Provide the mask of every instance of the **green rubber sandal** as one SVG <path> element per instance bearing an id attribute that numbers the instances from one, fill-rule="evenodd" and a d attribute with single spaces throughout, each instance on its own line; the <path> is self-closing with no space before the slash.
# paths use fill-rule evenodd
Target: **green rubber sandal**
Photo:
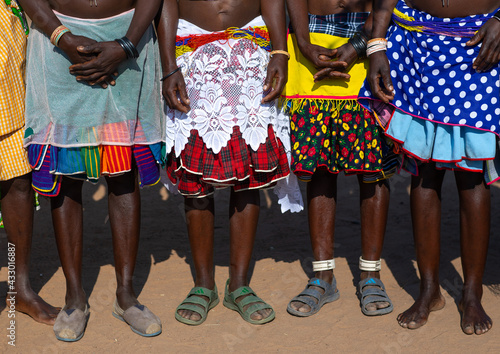
<path id="1" fill-rule="evenodd" d="M 258 325 L 267 323 L 271 321 L 275 318 L 275 313 L 272 307 L 261 299 L 255 293 L 250 287 L 246 286 L 241 287 L 230 293 L 228 289 L 229 281 L 228 279 L 225 289 L 225 294 L 223 302 L 224 306 L 239 313 L 244 320 L 252 324 Z M 269 309 L 272 311 L 269 316 L 260 320 L 252 320 L 251 315 L 256 312 L 265 309 Z M 236 303 L 236 299 L 243 296 L 246 296 L 240 301 Z M 250 305 L 245 311 L 244 307 L 248 305 Z"/>
<path id="2" fill-rule="evenodd" d="M 196 287 L 192 288 L 186 298 L 177 308 L 175 314 L 175 318 L 180 322 L 189 325 L 200 325 L 206 320 L 207 316 L 209 310 L 216 306 L 219 302 L 218 291 L 216 285 L 213 290 L 208 289 L 203 287 Z M 196 321 L 182 317 L 178 312 L 180 310 L 187 310 L 192 311 L 198 313 L 201 317 L 200 321 Z M 204 296 L 209 298 L 209 301 L 199 296 Z"/>

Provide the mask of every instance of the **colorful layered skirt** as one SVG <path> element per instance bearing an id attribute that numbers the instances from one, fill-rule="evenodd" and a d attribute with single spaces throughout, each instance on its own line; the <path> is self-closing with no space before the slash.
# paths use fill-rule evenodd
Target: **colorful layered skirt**
<path id="1" fill-rule="evenodd" d="M 167 172 L 170 181 L 181 194 L 188 197 L 204 197 L 213 193 L 216 188 L 231 187 L 236 191 L 274 187 L 278 181 L 285 180 L 290 173 L 285 146 L 289 137 L 286 117 L 279 117 L 276 102 L 261 103 L 264 96 L 263 85 L 265 80 L 270 48 L 269 35 L 260 16 L 241 29 L 229 29 L 219 32 L 208 32 L 184 20 L 180 20 L 177 35 L 177 63 L 184 77 L 191 108 L 187 114 L 166 108 L 167 128 L 166 136 Z"/>
<path id="2" fill-rule="evenodd" d="M 360 102 L 374 112 L 385 132 L 396 144 L 408 162 L 407 166 L 417 166 L 417 168 L 410 168 L 410 172 L 418 173 L 418 163 L 434 162 L 437 168 L 478 172 L 483 172 L 488 184 L 499 178 L 495 160 L 498 155 L 497 136 L 500 130 L 500 108 L 499 104 L 500 92 L 500 65 L 495 65 L 490 71 L 478 73 L 474 70 L 472 65 L 480 50 L 480 45 L 471 47 L 466 45 L 471 36 L 490 18 L 491 14 L 470 16 L 463 18 L 438 18 L 409 7 L 403 1 L 399 1 L 394 11 L 393 18 L 395 23 L 388 31 L 388 45 L 387 54 L 391 67 L 391 77 L 395 91 L 395 96 L 390 105 L 382 104 L 372 94 L 367 82 L 360 91 Z"/>
<path id="3" fill-rule="evenodd" d="M 43 195 L 54 196 L 58 194 L 63 176 L 96 182 L 100 176 L 116 176 L 137 169 L 141 185 L 156 184 L 160 178 L 161 145 L 165 129 L 161 106 L 159 79 L 160 73 L 159 55 L 153 27 L 148 28 L 137 47 L 140 54 L 138 59 L 130 59 L 119 65 L 116 85 L 104 89 L 77 81 L 68 71 L 71 63 L 63 52 L 51 44 L 49 38 L 37 27 L 33 25 L 28 46 L 25 144 L 33 171 L 33 188 Z M 97 41 L 111 41 L 122 36 L 127 30 L 134 14 L 133 10 L 110 18 L 98 19 L 80 19 L 56 13 L 60 21 L 76 35 L 86 36 Z"/>
<path id="4" fill-rule="evenodd" d="M 315 83 L 313 77 L 317 70 L 311 62 L 300 52 L 292 27 L 288 39 L 288 49 L 291 55 L 289 63 L 289 80 L 283 93 L 284 109 L 290 118 L 292 153 L 291 169 L 301 180 L 309 181 L 315 172 L 323 170 L 335 174 L 343 171 L 347 174 L 356 174 L 361 173 L 366 175 L 365 181 L 374 181 L 386 178 L 395 173 L 396 161 L 390 158 L 384 159 L 391 151 L 385 144 L 373 114 L 357 103 L 357 96 L 367 72 L 367 61 L 359 60 L 349 69 L 350 79 L 324 79 Z M 309 28 L 311 43 L 330 49 L 337 48 L 345 44 L 365 23 L 368 13 L 343 13 L 328 16 L 309 15 Z"/>

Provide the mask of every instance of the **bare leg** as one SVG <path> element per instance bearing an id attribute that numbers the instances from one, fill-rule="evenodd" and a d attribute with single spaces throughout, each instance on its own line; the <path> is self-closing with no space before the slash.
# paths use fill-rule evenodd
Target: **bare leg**
<path id="1" fill-rule="evenodd" d="M 430 312 L 442 309 L 446 303 L 440 291 L 439 280 L 440 234 L 441 206 L 441 188 L 444 175 L 444 171 L 437 171 L 433 162 L 420 165 L 420 177 L 412 177 L 411 194 L 411 209 L 414 237 L 418 267 L 421 279 L 419 296 L 415 303 L 407 310 L 398 316 L 397 321 L 403 328 L 415 329 L 424 325 L 427 321 Z"/>
<path id="2" fill-rule="evenodd" d="M 358 179 L 360 190 L 361 231 L 362 251 L 362 259 L 375 261 L 380 259 L 382 251 L 386 227 L 390 195 L 387 182 L 381 181 L 374 183 L 363 183 L 363 175 L 358 175 Z M 371 311 L 388 307 L 391 303 L 382 301 L 380 302 L 370 303 L 366 305 L 366 310 Z M 370 272 L 362 271 L 360 275 L 360 279 L 375 278 L 381 279 L 379 272 Z M 364 288 L 370 288 L 369 286 Z"/>
<path id="3" fill-rule="evenodd" d="M 484 181 L 482 173 L 463 172 L 457 171 L 455 175 L 460 198 L 461 256 L 464 275 L 464 286 L 462 299 L 459 306 L 462 313 L 462 328 L 465 334 L 482 334 L 488 331 L 492 326 L 492 320 L 485 312 L 481 304 L 482 292 L 482 282 L 488 247 L 490 228 L 490 192 Z"/>
<path id="4" fill-rule="evenodd" d="M 334 250 L 334 242 L 335 220 L 337 193 L 337 175 L 322 171 L 317 171 L 313 176 L 311 181 L 307 185 L 307 193 L 308 213 L 310 237 L 314 259 L 317 260 L 328 260 L 333 258 Z M 311 311 L 310 306 L 298 301 L 291 301 L 290 306 L 295 310 L 306 313 Z M 315 272 L 315 277 L 331 283 L 333 279 L 333 270 Z M 322 288 L 313 286 L 312 288 L 317 290 L 321 293 L 324 292 Z"/>
<path id="5" fill-rule="evenodd" d="M 108 205 L 110 222 L 112 234 L 115 266 L 115 270 L 117 281 L 117 288 L 116 293 L 118 304 L 121 308 L 125 310 L 139 303 L 138 302 L 133 287 L 133 277 L 135 268 L 138 249 L 140 229 L 140 194 L 137 179 L 135 172 L 128 172 L 123 175 L 115 177 L 107 177 L 106 179 L 108 186 Z"/>
<path id="6" fill-rule="evenodd" d="M 58 196 L 51 198 L 52 216 L 54 229 L 58 251 L 66 281 L 66 309 L 79 309 L 84 311 L 87 303 L 86 296 L 82 284 L 82 275 L 81 271 L 82 267 L 83 231 L 82 194 L 81 188 L 83 182 L 71 179 L 67 177 L 63 177 L 60 192 Z"/>
<path id="7" fill-rule="evenodd" d="M 214 198 L 211 196 L 203 198 L 185 198 L 185 212 L 189 238 L 195 270 L 195 286 L 203 287 L 211 290 L 215 288 L 213 256 L 214 232 Z M 178 313 L 183 317 L 195 321 L 199 321 L 201 317 L 198 313 L 187 310 L 179 310 Z M 209 301 L 208 297 L 200 296 L 206 300 Z"/>
<path id="8" fill-rule="evenodd" d="M 252 190 L 236 192 L 231 191 L 229 214 L 230 220 L 230 274 L 229 291 L 232 292 L 240 287 L 248 285 L 248 271 L 253 250 L 260 208 L 260 196 L 258 190 Z M 250 317 L 254 320 L 260 320 L 268 317 L 273 312 L 269 309 L 254 312 Z M 235 301 L 241 301 L 245 296 L 241 296 Z"/>
<path id="9" fill-rule="evenodd" d="M 2 213 L 8 238 L 8 242 L 15 245 L 15 263 L 16 269 L 14 289 L 9 289 L 10 292 L 17 292 L 15 299 L 16 310 L 27 314 L 32 317 L 35 321 L 46 324 L 53 325 L 60 308 L 55 308 L 47 303 L 32 290 L 29 279 L 29 271 L 33 224 L 34 193 L 31 187 L 31 178 L 30 174 L 0 182 L 1 190 L 1 197 Z"/>

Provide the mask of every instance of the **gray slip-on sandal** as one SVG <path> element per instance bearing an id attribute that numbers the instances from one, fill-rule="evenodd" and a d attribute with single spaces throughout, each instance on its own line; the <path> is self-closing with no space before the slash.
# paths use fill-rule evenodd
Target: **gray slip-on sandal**
<path id="1" fill-rule="evenodd" d="M 162 331 L 161 320 L 144 305 L 138 304 L 132 306 L 126 310 L 121 309 L 116 299 L 115 299 L 113 312 L 113 316 L 129 325 L 133 332 L 145 337 L 150 337 L 159 335 Z"/>
<path id="2" fill-rule="evenodd" d="M 59 313 L 54 324 L 53 328 L 55 335 L 58 340 L 69 342 L 74 342 L 79 340 L 83 337 L 88 320 L 90 314 L 88 305 L 87 304 L 84 311 L 77 309 L 69 309 L 63 308 Z"/>

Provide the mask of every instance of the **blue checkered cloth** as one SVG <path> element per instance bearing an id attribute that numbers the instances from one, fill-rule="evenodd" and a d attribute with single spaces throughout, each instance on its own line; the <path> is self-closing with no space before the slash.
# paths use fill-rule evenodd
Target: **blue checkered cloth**
<path id="1" fill-rule="evenodd" d="M 357 13 L 343 13 L 323 16 L 317 15 L 309 14 L 309 29 L 310 33 L 320 33 L 340 37 L 349 38 L 353 37 L 355 33 L 361 30 L 369 15 L 367 12 L 359 12 Z M 290 27 L 290 33 L 293 33 L 293 29 Z"/>

